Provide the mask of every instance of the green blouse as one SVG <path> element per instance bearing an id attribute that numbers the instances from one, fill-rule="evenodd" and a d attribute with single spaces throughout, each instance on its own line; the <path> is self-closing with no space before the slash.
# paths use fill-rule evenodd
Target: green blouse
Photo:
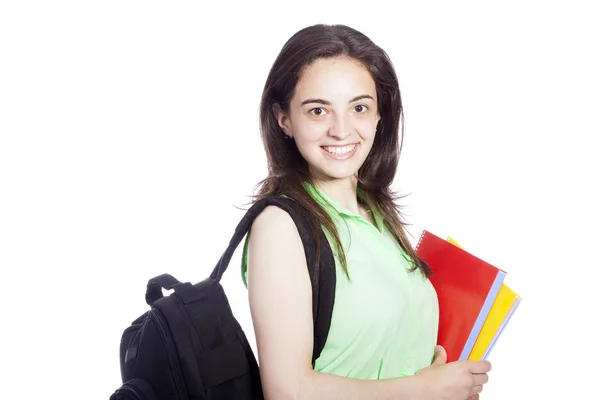
<path id="1" fill-rule="evenodd" d="M 411 375 L 431 364 L 437 337 L 439 309 L 436 292 L 429 280 L 418 270 L 410 273 L 411 263 L 389 230 L 385 227 L 381 216 L 371 207 L 375 226 L 362 216 L 345 208 L 313 185 L 306 184 L 307 191 L 328 213 L 334 221 L 345 252 L 350 280 L 345 274 L 336 255 L 334 242 L 329 238 L 336 263 L 336 282 L 335 299 L 331 325 L 326 344 L 314 367 L 315 371 L 323 372 L 358 379 L 385 379 Z M 242 259 L 242 277 L 246 284 L 248 238 L 246 238 Z M 359 188 L 357 195 L 363 195 Z"/>

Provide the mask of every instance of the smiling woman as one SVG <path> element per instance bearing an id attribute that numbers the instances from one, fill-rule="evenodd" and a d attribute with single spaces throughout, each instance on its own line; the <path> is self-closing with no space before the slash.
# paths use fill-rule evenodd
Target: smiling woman
<path id="1" fill-rule="evenodd" d="M 343 179 L 355 174 L 363 163 L 372 148 L 379 116 L 375 84 L 368 70 L 359 62 L 347 57 L 321 58 L 305 68 L 296 86 L 294 95 L 290 103 L 288 112 L 284 112 L 279 104 L 273 105 L 278 123 L 287 136 L 293 138 L 300 153 L 307 163 L 310 175 L 320 180 Z M 330 160 L 344 160 L 347 162 L 334 162 Z"/>
<path id="2" fill-rule="evenodd" d="M 445 364 L 445 351 L 439 347 L 435 352 L 438 318 L 437 296 L 428 278 L 430 270 L 416 255 L 408 240 L 405 225 L 391 189 L 399 158 L 403 115 L 398 81 L 392 64 L 384 51 L 363 34 L 347 26 L 315 25 L 299 31 L 284 45 L 267 78 L 261 101 L 261 133 L 268 161 L 269 175 L 260 184 L 256 200 L 272 196 L 290 197 L 314 219 L 316 242 L 322 228 L 333 250 L 336 267 L 336 288 L 330 328 L 325 345 L 312 367 L 313 346 L 312 289 L 302 243 L 296 227 L 287 213 L 274 206 L 267 207 L 256 219 L 248 236 L 242 260 L 243 277 L 247 285 L 265 397 L 269 399 L 437 399 L 460 400 L 477 397 L 487 379 L 489 362 L 457 362 Z"/>

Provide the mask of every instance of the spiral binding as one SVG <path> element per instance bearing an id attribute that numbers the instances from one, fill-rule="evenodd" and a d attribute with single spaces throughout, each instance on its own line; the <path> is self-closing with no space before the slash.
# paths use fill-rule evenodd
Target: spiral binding
<path id="1" fill-rule="evenodd" d="M 421 234 L 417 242 L 415 247 L 415 251 L 417 251 L 426 232 L 426 230 L 423 230 L 421 233 Z"/>

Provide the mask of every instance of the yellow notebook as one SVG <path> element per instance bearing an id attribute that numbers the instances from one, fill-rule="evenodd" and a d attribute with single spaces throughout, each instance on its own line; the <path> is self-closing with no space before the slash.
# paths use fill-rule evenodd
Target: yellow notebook
<path id="1" fill-rule="evenodd" d="M 521 301 L 521 297 L 515 292 L 503 283 L 478 336 L 468 359 L 475 361 L 485 360 L 496 342 L 503 329 Z M 447 240 L 458 247 L 462 247 L 456 241 L 448 236 Z"/>

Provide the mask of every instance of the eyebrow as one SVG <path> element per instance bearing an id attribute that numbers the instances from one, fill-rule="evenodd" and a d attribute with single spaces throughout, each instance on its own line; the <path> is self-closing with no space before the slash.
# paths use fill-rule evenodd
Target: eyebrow
<path id="1" fill-rule="evenodd" d="M 330 105 L 332 104 L 328 101 L 322 99 L 316 98 L 312 98 L 314 99 L 308 99 L 302 102 L 301 106 L 307 105 L 305 104 L 316 103 L 326 105 Z M 367 94 L 363 94 L 355 97 L 348 102 L 350 103 L 363 99 L 369 99 L 374 100 L 373 97 Z"/>

